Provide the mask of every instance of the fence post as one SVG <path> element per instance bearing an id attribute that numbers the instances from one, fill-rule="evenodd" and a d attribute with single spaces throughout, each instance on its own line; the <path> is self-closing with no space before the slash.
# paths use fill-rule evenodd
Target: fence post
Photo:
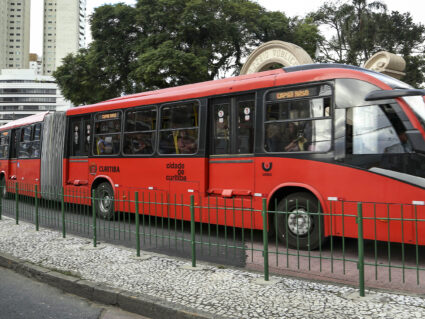
<path id="1" fill-rule="evenodd" d="M 62 186 L 61 191 L 61 205 L 62 223 L 62 228 L 63 238 L 66 238 L 66 234 L 65 219 L 64 201 L 64 189 Z"/>
<path id="2" fill-rule="evenodd" d="M 97 247 L 97 236 L 96 219 L 96 209 L 95 204 L 96 206 L 95 194 L 95 190 L 92 190 L 92 215 L 93 239 L 93 247 Z"/>
<path id="3" fill-rule="evenodd" d="M 39 185 L 35 184 L 35 215 L 35 219 L 36 231 L 39 231 L 39 219 L 38 202 L 38 186 Z"/>
<path id="4" fill-rule="evenodd" d="M 358 261 L 359 279 L 359 283 L 360 297 L 364 297 L 365 295 L 364 269 L 364 248 L 363 227 L 362 205 L 362 203 L 358 202 L 357 205 L 357 210 L 358 216 L 357 214 L 358 234 Z"/>
<path id="5" fill-rule="evenodd" d="M 268 252 L 268 241 L 267 220 L 267 202 L 266 198 L 263 198 L 262 200 L 263 230 L 263 242 L 264 268 L 264 279 L 265 281 L 269 281 L 269 267 L 268 263 L 269 259 Z"/>
<path id="6" fill-rule="evenodd" d="M 195 233 L 195 223 L 194 204 L 194 195 L 191 195 L 190 199 L 190 203 L 191 223 L 191 238 L 192 258 L 192 267 L 196 267 L 196 252 Z"/>
<path id="7" fill-rule="evenodd" d="M 19 222 L 19 203 L 18 186 L 18 182 L 16 182 L 15 185 L 15 203 L 16 223 L 18 226 Z"/>
<path id="8" fill-rule="evenodd" d="M 140 223 L 139 218 L 140 220 L 139 211 L 139 204 L 138 193 L 136 190 L 135 195 L 135 209 L 136 233 L 136 245 L 137 257 L 140 257 Z"/>

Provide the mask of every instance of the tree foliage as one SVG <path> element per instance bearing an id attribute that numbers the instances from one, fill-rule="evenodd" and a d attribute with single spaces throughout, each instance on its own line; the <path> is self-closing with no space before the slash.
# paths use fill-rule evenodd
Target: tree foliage
<path id="1" fill-rule="evenodd" d="M 344 63 L 355 65 L 361 65 L 365 62 L 374 54 L 380 51 L 388 51 L 402 56 L 406 61 L 406 75 L 402 80 L 414 86 L 420 86 L 425 80 L 424 74 L 425 68 L 425 50 L 424 46 L 425 36 L 425 25 L 414 23 L 409 12 L 402 14 L 396 11 L 388 12 L 387 8 L 381 1 L 369 2 L 365 0 L 352 0 L 346 3 L 327 2 L 317 11 L 308 15 L 316 22 L 318 26 L 324 28 L 330 35 L 322 38 L 318 45 L 321 53 L 317 60 L 324 62 Z"/>
<path id="2" fill-rule="evenodd" d="M 262 43 L 272 40 L 282 40 L 301 45 L 309 54 L 314 55 L 319 37 L 318 29 L 311 19 L 288 18 L 282 12 L 269 12 L 259 5 L 249 0 L 138 0 L 135 7 L 122 4 L 102 6 L 96 9 L 91 18 L 91 28 L 93 40 L 88 49 L 79 51 L 66 57 L 63 64 L 54 74 L 65 97 L 77 105 L 96 102 L 120 95 L 214 79 L 230 72 L 238 73 L 243 61 L 252 50 Z"/>

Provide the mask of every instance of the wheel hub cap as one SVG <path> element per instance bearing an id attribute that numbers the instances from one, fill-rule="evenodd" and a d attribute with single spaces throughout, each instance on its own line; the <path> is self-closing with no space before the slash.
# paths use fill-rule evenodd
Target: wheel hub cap
<path id="1" fill-rule="evenodd" d="M 110 208 L 112 200 L 111 196 L 108 194 L 103 194 L 103 195 L 100 202 L 100 210 L 103 212 L 108 212 Z"/>
<path id="2" fill-rule="evenodd" d="M 307 235 L 311 228 L 311 219 L 310 217 L 304 209 L 299 209 L 290 213 L 288 217 L 288 227 L 290 231 L 296 235 L 302 236 Z"/>

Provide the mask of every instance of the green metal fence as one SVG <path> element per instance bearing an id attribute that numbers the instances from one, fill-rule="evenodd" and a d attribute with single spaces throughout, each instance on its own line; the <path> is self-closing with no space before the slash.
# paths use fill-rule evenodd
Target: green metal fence
<path id="1" fill-rule="evenodd" d="M 208 197 L 205 203 L 196 194 L 178 195 L 156 190 L 134 189 L 116 191 L 112 198 L 99 198 L 95 191 L 90 192 L 78 187 L 40 189 L 35 185 L 7 183 L 5 195 L 0 188 L 0 219 L 5 215 L 14 218 L 17 224 L 22 220 L 33 222 L 37 231 L 40 226 L 55 229 L 60 229 L 64 238 L 70 233 L 90 237 L 95 248 L 100 240 L 123 244 L 134 248 L 138 257 L 142 251 L 154 251 L 191 258 L 193 268 L 199 259 L 264 271 L 264 280 L 269 281 L 269 273 L 301 275 L 352 282 L 354 277 L 358 284 L 361 296 L 365 296 L 365 286 L 374 286 L 372 282 L 379 282 L 390 288 L 401 286 L 414 287 L 414 291 L 423 291 L 425 278 L 425 250 L 424 246 L 425 218 L 424 206 L 411 204 L 369 203 L 338 201 L 327 201 L 325 214 L 320 204 L 309 200 L 282 201 L 274 203 L 275 210 L 269 210 L 266 199 L 262 199 L 262 210 L 253 209 L 253 199 L 244 199 Z M 99 213 L 99 205 L 114 208 L 110 219 Z M 260 226 L 254 224 L 260 220 Z"/>

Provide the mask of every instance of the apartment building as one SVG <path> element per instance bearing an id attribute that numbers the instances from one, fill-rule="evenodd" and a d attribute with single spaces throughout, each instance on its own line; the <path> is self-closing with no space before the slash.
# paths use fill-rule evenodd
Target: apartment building
<path id="1" fill-rule="evenodd" d="M 80 48 L 85 47 L 86 35 L 85 29 L 86 11 L 86 0 L 44 0 L 44 18 L 43 41 L 43 74 L 50 75 L 62 64 L 62 60 L 67 54 L 77 52 Z"/>
<path id="2" fill-rule="evenodd" d="M 27 68 L 29 67 L 30 24 L 30 10 L 31 0 L 0 0 L 0 68 L 16 69 Z"/>

